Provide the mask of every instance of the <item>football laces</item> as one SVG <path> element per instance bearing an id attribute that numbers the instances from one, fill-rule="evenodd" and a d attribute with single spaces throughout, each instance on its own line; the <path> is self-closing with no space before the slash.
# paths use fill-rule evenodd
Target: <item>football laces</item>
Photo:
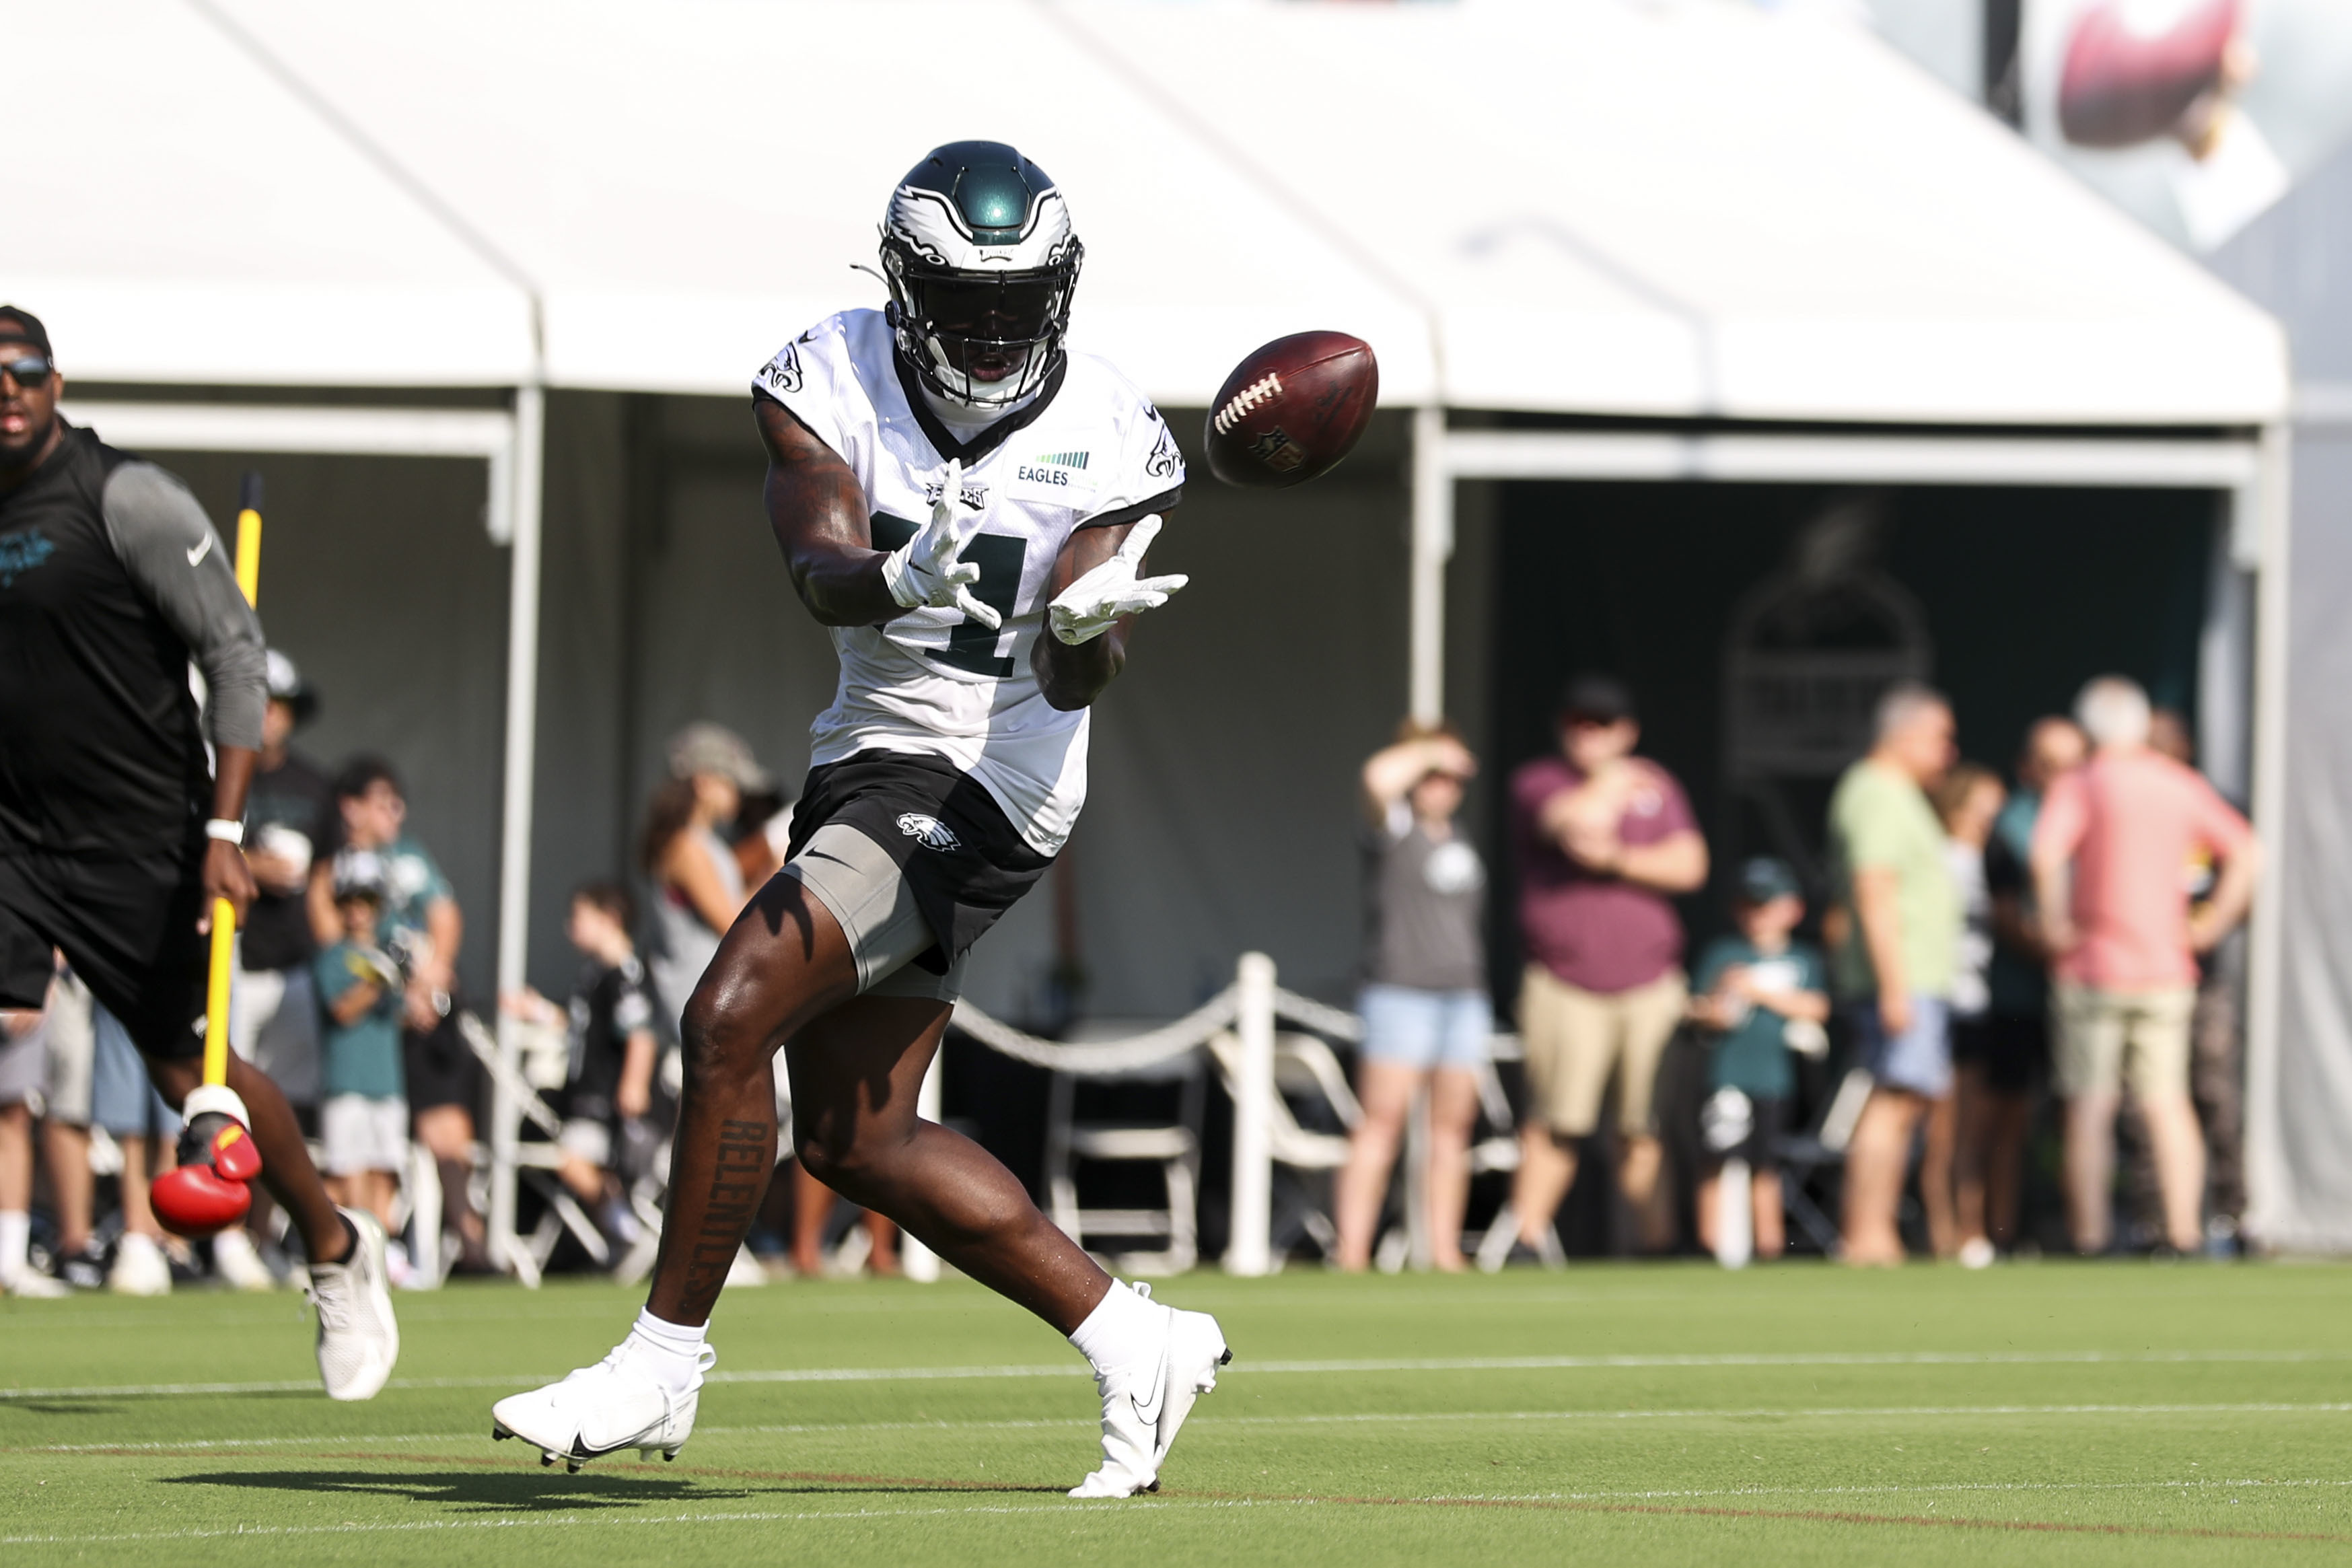
<path id="1" fill-rule="evenodd" d="M 1214 414 L 1213 424 L 1218 435 L 1226 434 L 1259 405 L 1281 395 L 1282 388 L 1278 374 L 1269 374 L 1240 391 Z"/>

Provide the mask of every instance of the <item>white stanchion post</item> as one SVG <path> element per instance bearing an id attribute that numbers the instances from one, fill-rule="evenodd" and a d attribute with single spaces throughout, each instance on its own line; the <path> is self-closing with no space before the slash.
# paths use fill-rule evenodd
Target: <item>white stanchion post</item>
<path id="1" fill-rule="evenodd" d="M 900 1231 L 900 1267 L 907 1279 L 923 1283 L 936 1282 L 940 1277 L 941 1264 L 938 1255 L 910 1234 Z M 940 1121 L 942 1102 L 942 1053 L 934 1053 L 919 1090 L 917 1108 L 919 1119 L 934 1122 Z"/>
<path id="2" fill-rule="evenodd" d="M 1228 1273 L 1250 1278 L 1271 1272 L 1271 1131 L 1275 1082 L 1274 1075 L 1276 965 L 1268 955 L 1253 952 L 1243 955 L 1238 963 L 1236 1031 L 1241 1047 L 1234 1119 L 1230 1235 L 1224 1267 Z"/>

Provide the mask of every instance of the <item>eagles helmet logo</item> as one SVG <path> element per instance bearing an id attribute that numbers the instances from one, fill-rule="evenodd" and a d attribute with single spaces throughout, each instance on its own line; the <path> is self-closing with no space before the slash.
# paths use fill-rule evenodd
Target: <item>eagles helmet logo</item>
<path id="1" fill-rule="evenodd" d="M 963 141 L 937 148 L 904 177 L 890 199 L 881 227 L 880 260 L 891 300 L 887 312 L 900 358 L 928 389 L 943 399 L 975 409 L 1003 409 L 1030 396 L 1060 367 L 1083 247 L 1073 231 L 1064 197 L 1050 177 L 1009 144 Z"/>

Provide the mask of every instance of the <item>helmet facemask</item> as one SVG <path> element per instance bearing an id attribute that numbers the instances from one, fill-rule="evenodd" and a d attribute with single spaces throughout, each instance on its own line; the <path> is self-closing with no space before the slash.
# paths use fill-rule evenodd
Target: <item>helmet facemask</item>
<path id="1" fill-rule="evenodd" d="M 1003 408 L 1019 402 L 1040 387 L 1061 357 L 1083 248 L 1073 236 L 1052 263 L 1041 268 L 980 271 L 950 268 L 924 258 L 894 237 L 882 245 L 882 260 L 892 298 L 888 316 L 900 351 L 927 388 L 950 402 L 979 409 Z"/>

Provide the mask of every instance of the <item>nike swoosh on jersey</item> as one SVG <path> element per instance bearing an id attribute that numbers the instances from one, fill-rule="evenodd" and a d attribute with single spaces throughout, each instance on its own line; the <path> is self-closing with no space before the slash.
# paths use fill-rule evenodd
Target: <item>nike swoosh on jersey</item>
<path id="1" fill-rule="evenodd" d="M 198 543 L 186 552 L 188 563 L 192 568 L 199 564 L 212 548 L 215 536 L 209 532 Z"/>

